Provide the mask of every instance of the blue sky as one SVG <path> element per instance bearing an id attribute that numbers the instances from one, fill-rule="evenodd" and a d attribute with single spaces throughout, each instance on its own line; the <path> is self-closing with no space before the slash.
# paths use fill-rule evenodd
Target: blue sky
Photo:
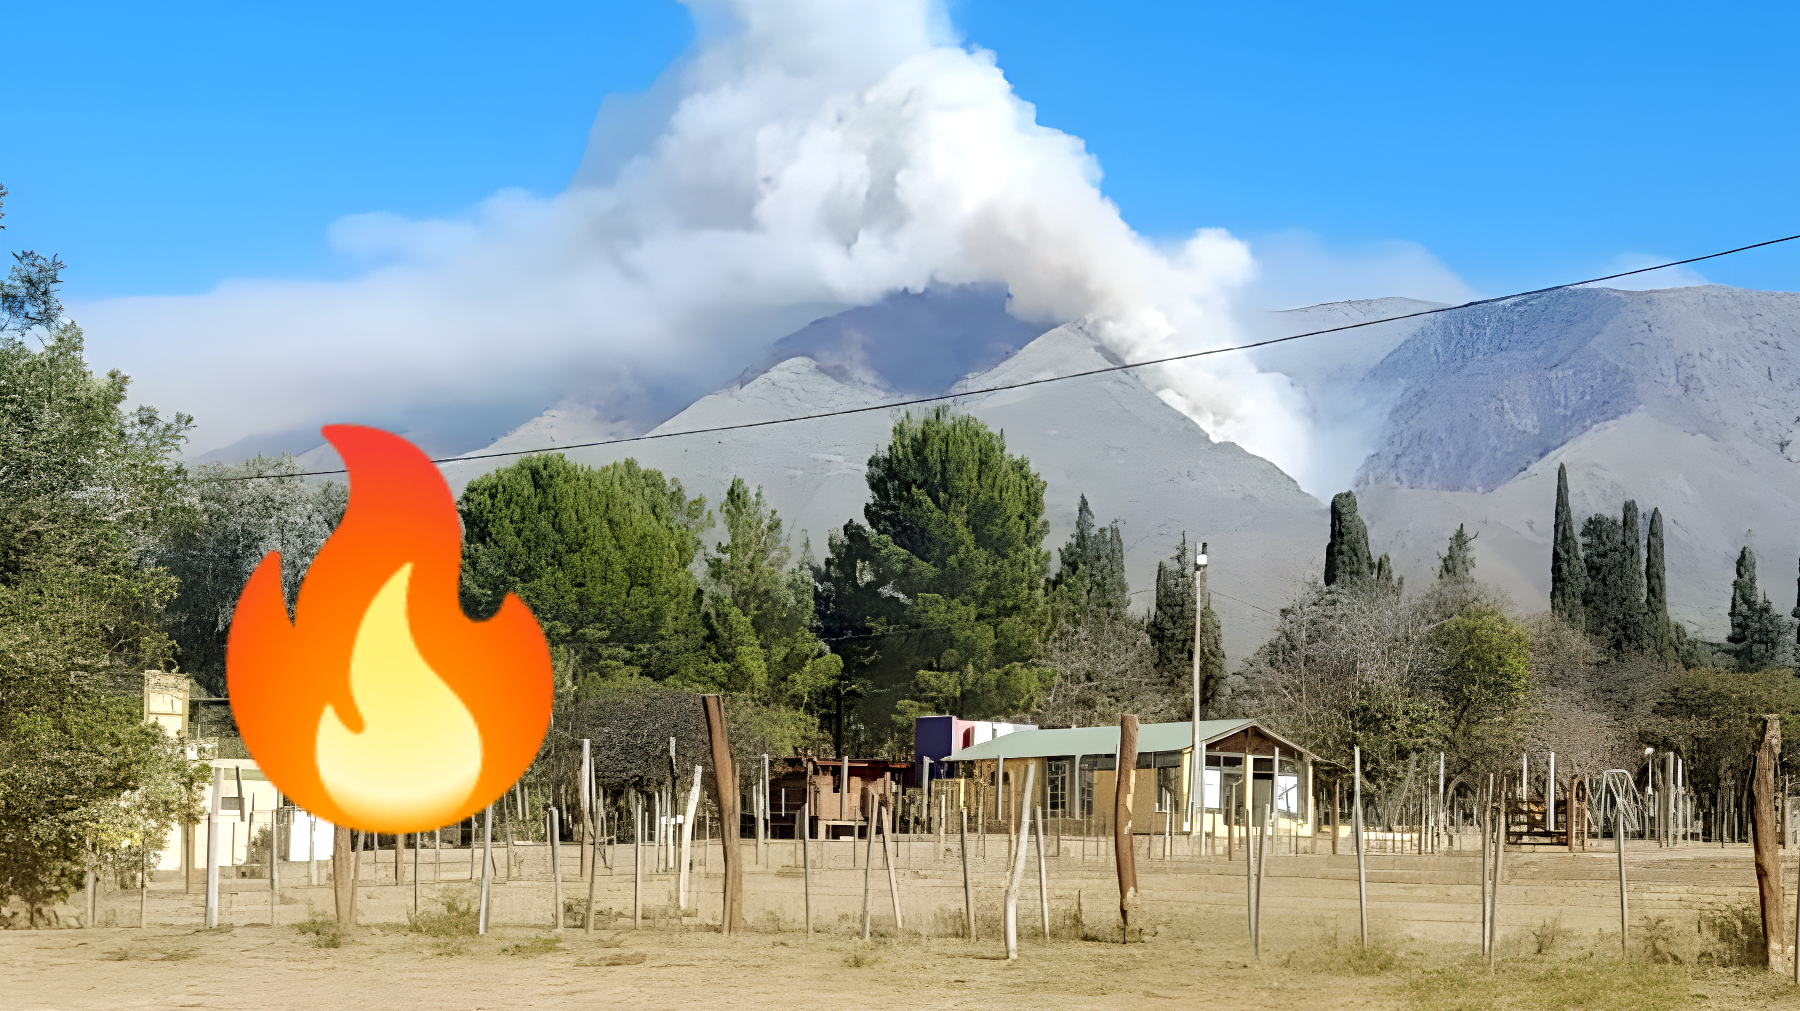
<path id="1" fill-rule="evenodd" d="M 1106 172 L 1102 188 L 1139 232 L 1162 237 L 1219 225 L 1248 240 L 1302 228 L 1344 255 L 1389 240 L 1419 242 L 1481 293 L 1494 293 L 1606 270 L 1623 254 L 1680 256 L 1800 230 L 1800 195 L 1792 174 L 1800 136 L 1790 50 L 1800 16 L 1791 4 L 1232 4 L 961 0 L 949 12 L 966 42 L 987 47 L 1041 122 L 1083 138 Z M 283 9 L 205 3 L 160 8 L 106 3 L 28 5 L 9 11 L 9 128 L 0 148 L 0 179 L 11 187 L 6 245 L 58 252 L 71 263 L 69 294 L 76 299 L 205 291 L 227 277 L 341 277 L 362 265 L 329 250 L 325 228 L 341 215 L 383 210 L 409 217 L 455 216 L 503 187 L 555 194 L 577 166 L 602 95 L 643 89 L 691 41 L 692 21 L 674 2 L 573 4 L 315 4 Z M 1781 250 L 1700 267 L 1709 279 L 1753 287 L 1794 288 L 1800 250 Z"/>
<path id="2" fill-rule="evenodd" d="M 61 255 L 70 265 L 65 293 L 98 368 L 123 367 L 143 401 L 197 416 L 194 454 L 304 449 L 324 421 L 362 421 L 416 434 L 438 452 L 475 448 L 560 404 L 574 439 L 645 430 L 732 377 L 805 321 L 936 280 L 1006 284 L 1015 314 L 1036 323 L 1102 319 L 1115 352 L 1138 359 L 1230 343 L 1265 309 L 1384 294 L 1452 301 L 1537 287 L 1800 232 L 1792 167 L 1800 140 L 1788 52 L 1800 15 L 1777 5 L 1605 5 L 1077 4 L 1054 0 L 839 0 L 697 0 L 644 3 L 238 6 L 36 5 L 8 13 L 8 119 L 0 177 L 11 189 L 3 245 Z M 1281 379 L 1223 358 L 1154 381 L 1210 433 L 1274 458 L 1302 426 Z M 1637 284 L 1716 282 L 1791 290 L 1800 276 L 1800 241 Z"/>

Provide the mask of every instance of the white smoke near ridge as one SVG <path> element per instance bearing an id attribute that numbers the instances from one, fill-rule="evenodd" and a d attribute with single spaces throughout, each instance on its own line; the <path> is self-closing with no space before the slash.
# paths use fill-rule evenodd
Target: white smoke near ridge
<path id="1" fill-rule="evenodd" d="M 669 111 L 634 152 L 591 151 L 589 161 L 618 167 L 597 184 L 586 171 L 566 192 L 549 198 L 502 191 L 462 220 L 407 221 L 385 213 L 344 218 L 330 230 L 335 248 L 378 265 L 349 282 L 230 281 L 201 296 L 124 298 L 80 307 L 97 360 L 123 365 L 144 401 L 197 414 L 199 453 L 249 435 L 336 420 L 375 420 L 448 404 L 547 403 L 583 387 L 612 391 L 621 403 L 669 389 L 698 394 L 741 368 L 760 346 L 808 317 L 934 283 L 1004 282 L 1015 316 L 1048 324 L 1086 317 L 1123 358 L 1149 358 L 1230 343 L 1229 297 L 1256 272 L 1247 246 L 1217 229 L 1162 247 L 1135 233 L 1098 189 L 1099 168 L 1079 139 L 1035 123 L 1035 109 L 1014 94 L 990 52 L 959 46 L 930 0 L 688 0 L 700 29 L 694 48 L 656 86 Z M 1305 456 L 1306 432 L 1285 379 L 1259 373 L 1239 355 L 1165 368 L 1152 384 L 1209 431 L 1282 464 Z"/>

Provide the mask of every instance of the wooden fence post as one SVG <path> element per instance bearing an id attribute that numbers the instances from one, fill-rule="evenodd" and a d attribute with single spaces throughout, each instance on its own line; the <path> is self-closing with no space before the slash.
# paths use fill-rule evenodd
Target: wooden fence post
<path id="1" fill-rule="evenodd" d="M 1764 735 L 1755 756 L 1752 784 L 1753 806 L 1752 831 L 1762 926 L 1766 942 L 1767 967 L 1779 972 L 1783 958 L 1785 928 L 1776 818 L 1776 778 L 1781 746 L 1781 733 L 1778 716 L 1764 715 Z"/>
<path id="2" fill-rule="evenodd" d="M 1121 717 L 1119 740 L 1116 758 L 1116 772 L 1114 818 L 1114 851 L 1120 895 L 1120 911 L 1122 926 L 1122 944 L 1128 941 L 1130 911 L 1136 900 L 1137 883 L 1132 832 L 1138 728 L 1136 715 L 1127 714 Z"/>
<path id="3" fill-rule="evenodd" d="M 738 844 L 741 831 L 736 770 L 730 751 L 722 709 L 722 696 L 707 695 L 702 698 L 706 718 L 722 829 L 722 846 L 724 867 L 723 905 L 721 921 L 722 932 L 727 935 L 740 932 L 745 928 L 743 905 L 743 872 Z"/>

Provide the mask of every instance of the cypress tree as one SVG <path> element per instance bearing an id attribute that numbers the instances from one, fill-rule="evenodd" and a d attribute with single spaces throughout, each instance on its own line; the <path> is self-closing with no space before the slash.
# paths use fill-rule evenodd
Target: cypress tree
<path id="1" fill-rule="evenodd" d="M 1604 514 L 1594 514 L 1585 521 L 1581 530 L 1581 550 L 1585 571 L 1585 590 L 1582 601 L 1586 633 L 1615 655 L 1621 652 L 1624 615 L 1628 608 L 1622 603 L 1620 590 L 1624 582 L 1625 552 L 1623 527 L 1620 520 Z"/>
<path id="2" fill-rule="evenodd" d="M 1758 592 L 1755 573 L 1755 557 L 1746 546 L 1741 551 L 1737 564 L 1737 577 L 1734 581 L 1730 611 L 1731 629 L 1728 641 L 1737 646 L 1740 666 L 1744 671 L 1758 671 L 1784 665 L 1788 654 L 1786 643 L 1788 636 L 1785 619 L 1776 613 L 1768 598 Z"/>
<path id="3" fill-rule="evenodd" d="M 1640 514 L 1635 500 L 1628 500 L 1623 504 L 1622 535 L 1623 555 L 1620 574 L 1623 581 L 1616 594 L 1619 611 L 1618 639 L 1622 652 L 1640 652 L 1649 647 L 1645 616 L 1646 606 L 1646 584 L 1640 532 Z"/>
<path id="4" fill-rule="evenodd" d="M 1730 631 L 1727 638 L 1727 642 L 1740 646 L 1750 640 L 1758 598 L 1754 554 L 1747 546 L 1742 548 L 1736 564 L 1736 576 L 1732 585 L 1732 594 L 1729 609 Z"/>
<path id="5" fill-rule="evenodd" d="M 1209 590 L 1201 602 L 1199 637 L 1198 644 L 1200 668 L 1202 717 L 1210 716 L 1225 679 L 1225 655 L 1222 644 L 1222 627 L 1219 617 L 1211 606 Z"/>
<path id="6" fill-rule="evenodd" d="M 1154 604 L 1148 631 L 1156 656 L 1158 669 L 1168 672 L 1191 663 L 1194 640 L 1195 608 L 1195 583 L 1189 547 L 1184 534 L 1172 558 L 1158 562 Z"/>
<path id="7" fill-rule="evenodd" d="M 1390 557 L 1387 553 L 1383 553 L 1376 562 L 1374 577 L 1376 584 L 1384 588 L 1397 591 L 1403 587 L 1403 577 L 1397 580 L 1394 574 Z"/>
<path id="8" fill-rule="evenodd" d="M 1667 604 L 1665 554 L 1663 523 L 1660 508 L 1651 511 L 1645 557 L 1645 620 L 1650 650 L 1660 656 L 1668 657 L 1674 655 L 1676 644 Z"/>
<path id="9" fill-rule="evenodd" d="M 1372 578 L 1374 568 L 1366 526 L 1358 514 L 1356 499 L 1353 492 L 1347 491 L 1335 495 L 1331 503 L 1330 531 L 1325 561 L 1324 582 L 1328 586 L 1358 582 Z"/>
<path id="10" fill-rule="evenodd" d="M 1587 574 L 1570 507 L 1566 467 L 1559 464 L 1556 498 L 1551 570 L 1551 609 L 1554 614 L 1577 629 L 1586 628 L 1585 602 Z"/>

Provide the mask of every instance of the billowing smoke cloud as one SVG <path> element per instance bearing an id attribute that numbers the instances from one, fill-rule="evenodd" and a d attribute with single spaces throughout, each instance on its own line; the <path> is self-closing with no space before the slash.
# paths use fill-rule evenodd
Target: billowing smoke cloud
<path id="1" fill-rule="evenodd" d="M 460 220 L 407 221 L 385 213 L 344 218 L 330 231 L 334 247 L 371 265 L 350 282 L 232 281 L 203 296 L 122 299 L 80 307 L 99 361 L 123 365 L 145 401 L 198 415 L 200 452 L 246 437 L 341 418 L 396 425 L 446 409 L 522 419 L 566 394 L 596 388 L 622 419 L 668 412 L 734 374 L 767 342 L 815 315 L 934 283 L 1005 283 L 1015 316 L 1045 323 L 1090 317 L 1124 357 L 1141 358 L 1230 343 L 1229 296 L 1255 273 L 1247 246 L 1221 231 L 1203 230 L 1176 244 L 1156 244 L 1135 233 L 1098 189 L 1099 169 L 1079 139 L 1038 124 L 988 52 L 959 46 L 929 0 L 689 0 L 700 28 L 696 44 L 648 94 L 608 105 L 576 182 L 554 198 L 503 191 Z M 1242 357 L 1165 370 L 1168 398 L 1213 432 L 1282 463 L 1306 442 L 1284 379 L 1257 373 Z"/>

